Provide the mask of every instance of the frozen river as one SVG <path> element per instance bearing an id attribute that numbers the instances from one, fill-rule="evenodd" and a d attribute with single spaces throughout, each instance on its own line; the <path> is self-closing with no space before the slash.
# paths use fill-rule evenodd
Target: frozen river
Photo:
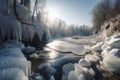
<path id="1" fill-rule="evenodd" d="M 77 36 L 73 37 L 70 37 L 61 39 L 57 39 L 51 42 L 46 45 L 45 50 L 49 51 L 49 53 L 47 55 L 47 59 L 51 66 L 52 66 L 57 69 L 57 71 L 55 75 L 55 79 L 57 80 L 61 80 L 62 72 L 62 68 L 65 64 L 70 63 L 77 63 L 81 57 L 84 57 L 85 53 L 85 48 L 92 45 L 97 43 L 97 41 L 100 41 L 91 36 L 87 37 L 81 37 Z"/>

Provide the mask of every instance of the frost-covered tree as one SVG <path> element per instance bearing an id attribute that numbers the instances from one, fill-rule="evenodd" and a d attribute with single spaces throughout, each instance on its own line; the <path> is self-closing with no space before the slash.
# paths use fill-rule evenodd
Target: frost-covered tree
<path id="1" fill-rule="evenodd" d="M 119 13 L 120 15 L 120 0 L 101 0 L 94 8 L 92 12 L 93 20 L 93 27 L 96 31 L 100 31 L 101 30 L 101 26 L 103 25 L 105 21 L 107 21 L 112 18 L 118 15 Z"/>
<path id="2" fill-rule="evenodd" d="M 32 2 L 30 2 L 35 0 L 0 0 L 0 33 L 1 31 L 0 38 L 0 43 L 1 43 L 7 40 L 15 40 L 23 42 L 28 45 L 32 45 L 35 43 L 33 43 L 35 39 L 37 39 L 38 42 L 36 43 L 39 43 L 33 46 L 37 47 L 41 45 L 40 42 L 44 41 L 42 39 L 44 34 L 46 34 L 46 40 L 45 38 L 46 42 L 49 40 L 49 32 L 46 27 L 47 26 L 43 24 L 46 24 L 42 20 L 43 17 L 40 17 L 44 14 L 40 11 L 44 11 L 40 9 L 42 8 L 37 7 L 37 10 L 35 7 L 35 12 L 37 12 L 39 10 L 40 13 L 38 13 L 35 15 L 32 15 L 33 11 L 32 10 L 34 6 L 32 6 Z M 37 15 L 39 14 L 39 19 L 36 18 L 36 16 Z M 38 37 L 36 38 L 36 33 Z M 33 4 L 36 6 L 38 5 Z M 39 3 L 40 5 L 40 2 Z"/>
<path id="3" fill-rule="evenodd" d="M 56 19 L 53 23 L 49 23 L 49 27 L 48 27 L 50 31 L 51 35 L 52 38 L 56 38 L 65 37 L 78 35 L 79 36 L 89 36 L 91 33 L 91 28 L 85 25 L 80 25 L 82 26 L 77 25 L 73 25 L 72 23 L 72 25 L 68 25 L 63 21 L 59 19 Z"/>

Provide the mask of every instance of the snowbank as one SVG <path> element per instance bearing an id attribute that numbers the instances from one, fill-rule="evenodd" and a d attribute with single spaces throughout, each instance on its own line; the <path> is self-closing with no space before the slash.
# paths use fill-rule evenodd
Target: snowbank
<path id="1" fill-rule="evenodd" d="M 98 43 L 91 48 L 95 51 L 99 51 L 97 52 L 101 51 L 101 48 L 104 43 L 103 42 L 99 42 L 101 43 Z"/>
<path id="2" fill-rule="evenodd" d="M 104 43 L 106 47 L 103 46 L 103 48 L 104 48 L 102 52 L 103 60 L 101 64 L 103 69 L 109 71 L 117 73 L 120 73 L 120 66 L 119 68 L 120 64 L 119 66 L 120 62 L 120 53 L 119 55 L 120 51 L 119 47 L 120 49 L 119 43 L 120 45 L 120 39 L 119 35 L 120 37 L 119 33 L 118 35 L 113 36 L 108 40 Z"/>
<path id="3" fill-rule="evenodd" d="M 116 35 L 112 37 L 105 39 L 105 41 L 103 42 L 101 42 L 93 46 L 91 50 L 92 50 L 91 53 L 92 54 L 86 54 L 84 58 L 80 59 L 79 63 L 77 63 L 73 66 L 75 66 L 75 70 L 71 71 L 68 76 L 68 80 L 93 80 L 97 79 L 96 80 L 99 78 L 100 80 L 107 76 L 109 77 L 109 73 L 105 75 L 101 72 L 103 71 L 106 72 L 110 72 L 114 74 L 115 73 L 120 73 L 120 45 L 119 47 L 120 42 L 120 38 L 119 35 L 120 37 L 119 33 L 118 35 Z M 98 51 L 100 51 L 101 49 L 101 52 L 98 53 Z"/>
<path id="4" fill-rule="evenodd" d="M 5 80 L 10 80 L 8 79 L 13 80 L 28 80 L 28 77 L 31 73 L 31 62 L 27 61 L 27 60 L 21 50 L 25 47 L 22 43 L 15 41 L 10 41 L 12 40 L 8 41 L 2 44 L 4 45 L 1 45 L 0 50 L 0 79 Z"/>
<path id="5" fill-rule="evenodd" d="M 10 68 L 4 69 L 0 69 L 0 79 L 3 80 L 28 80 L 28 78 L 24 73 L 24 71 L 20 68 L 16 67 L 14 68 Z"/>

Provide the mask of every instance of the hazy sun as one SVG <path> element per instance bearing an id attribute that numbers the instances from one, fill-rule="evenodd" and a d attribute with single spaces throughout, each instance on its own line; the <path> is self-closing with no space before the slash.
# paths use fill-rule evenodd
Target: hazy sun
<path id="1" fill-rule="evenodd" d="M 52 8 L 47 8 L 48 12 L 48 19 L 50 22 L 54 22 L 59 16 L 59 11 L 55 8 L 54 8 L 50 7 Z"/>

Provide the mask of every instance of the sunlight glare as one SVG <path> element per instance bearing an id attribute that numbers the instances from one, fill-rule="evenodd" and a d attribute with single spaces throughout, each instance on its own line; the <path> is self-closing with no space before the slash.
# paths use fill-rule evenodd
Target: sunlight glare
<path id="1" fill-rule="evenodd" d="M 59 16 L 60 18 L 59 14 L 59 11 L 55 8 L 51 8 L 53 7 L 49 8 L 48 9 L 48 19 L 50 22 L 54 22 Z"/>

